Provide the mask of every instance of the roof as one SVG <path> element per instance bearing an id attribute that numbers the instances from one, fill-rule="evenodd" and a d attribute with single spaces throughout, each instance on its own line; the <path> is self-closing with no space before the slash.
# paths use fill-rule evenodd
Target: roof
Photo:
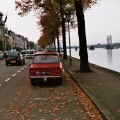
<path id="1" fill-rule="evenodd" d="M 59 55 L 58 52 L 44 52 L 38 51 L 40 52 L 36 52 L 35 55 L 40 54 L 48 54 Z"/>

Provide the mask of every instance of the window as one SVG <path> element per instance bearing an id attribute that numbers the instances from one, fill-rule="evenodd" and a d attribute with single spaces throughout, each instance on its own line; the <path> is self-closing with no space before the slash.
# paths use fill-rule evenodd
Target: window
<path id="1" fill-rule="evenodd" d="M 32 51 L 27 51 L 27 54 L 34 54 L 34 52 Z"/>
<path id="2" fill-rule="evenodd" d="M 16 56 L 16 57 L 20 54 L 17 52 L 9 52 L 9 56 Z"/>
<path id="3" fill-rule="evenodd" d="M 33 63 L 58 63 L 59 61 L 58 56 L 56 55 L 36 55 L 34 58 Z"/>
<path id="4" fill-rule="evenodd" d="M 21 54 L 26 54 L 26 52 L 21 52 Z"/>

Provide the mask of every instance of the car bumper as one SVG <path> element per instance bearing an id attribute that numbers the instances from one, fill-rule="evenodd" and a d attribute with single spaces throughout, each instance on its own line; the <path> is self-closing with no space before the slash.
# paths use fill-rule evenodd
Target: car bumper
<path id="1" fill-rule="evenodd" d="M 53 78 L 53 79 L 57 78 L 61 78 L 61 76 L 29 76 L 29 78 L 39 79 L 40 78 Z"/>
<path id="2" fill-rule="evenodd" d="M 30 80 L 31 79 L 34 81 L 39 81 L 43 82 L 52 81 L 52 80 L 57 81 L 62 80 L 62 77 L 60 76 L 51 76 L 47 77 L 49 76 L 36 77 L 30 76 Z"/>
<path id="3" fill-rule="evenodd" d="M 7 64 L 20 64 L 22 62 L 20 61 L 6 61 Z"/>

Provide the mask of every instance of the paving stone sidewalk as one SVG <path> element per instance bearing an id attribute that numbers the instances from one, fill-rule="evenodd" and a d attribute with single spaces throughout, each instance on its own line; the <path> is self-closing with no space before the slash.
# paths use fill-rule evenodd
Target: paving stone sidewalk
<path id="1" fill-rule="evenodd" d="M 101 67 L 93 64 L 90 64 L 90 68 L 94 71 L 90 73 L 82 73 L 78 72 L 80 67 L 80 64 L 79 59 L 73 58 L 72 59 L 72 65 L 69 64 L 69 58 L 66 60 L 61 60 L 63 64 L 66 69 L 71 75 L 74 79 L 88 95 L 93 101 L 99 110 L 102 115 L 104 116 L 105 120 L 120 120 L 120 73 L 104 68 Z"/>

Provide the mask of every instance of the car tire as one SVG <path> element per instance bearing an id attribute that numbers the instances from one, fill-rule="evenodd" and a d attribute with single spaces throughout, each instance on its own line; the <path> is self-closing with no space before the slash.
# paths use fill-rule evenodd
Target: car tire
<path id="1" fill-rule="evenodd" d="M 35 80 L 34 79 L 30 79 L 30 81 L 31 85 L 35 85 Z"/>
<path id="2" fill-rule="evenodd" d="M 23 65 L 23 61 L 21 61 L 20 63 L 21 67 Z"/>
<path id="3" fill-rule="evenodd" d="M 60 78 L 58 82 L 59 85 L 63 84 L 62 83 L 62 79 Z"/>
<path id="4" fill-rule="evenodd" d="M 8 63 L 6 61 L 6 66 L 8 66 Z"/>

